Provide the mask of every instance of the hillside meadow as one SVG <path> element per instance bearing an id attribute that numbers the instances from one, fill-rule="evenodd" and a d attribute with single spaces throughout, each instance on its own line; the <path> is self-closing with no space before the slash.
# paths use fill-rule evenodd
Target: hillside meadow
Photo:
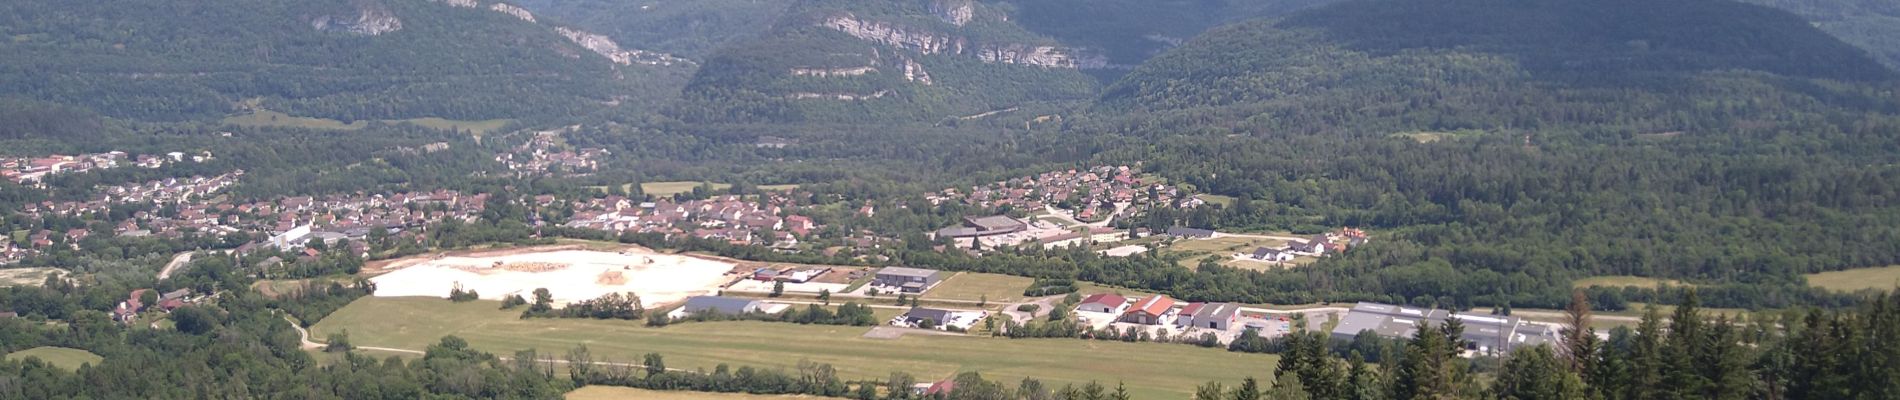
<path id="1" fill-rule="evenodd" d="M 438 298 L 387 298 L 365 297 L 336 312 L 312 328 L 313 338 L 347 330 L 353 345 L 421 350 L 448 334 L 464 338 L 475 348 L 500 354 L 529 349 L 558 354 L 584 344 L 598 361 L 629 361 L 654 351 L 664 355 L 669 368 L 710 369 L 718 365 L 793 368 L 801 359 L 833 364 L 845 379 L 882 379 L 895 371 L 909 372 L 921 380 L 943 379 L 967 370 L 982 373 L 986 378 L 1012 382 L 1029 376 L 1057 386 L 1098 381 L 1110 386 L 1122 381 L 1137 398 L 1186 398 L 1197 386 L 1211 380 L 1234 383 L 1248 376 L 1269 379 L 1278 357 L 1172 344 L 1108 342 L 1071 339 L 1002 339 L 998 338 L 912 335 L 889 341 L 861 338 L 869 328 L 758 322 L 687 323 L 651 329 L 636 321 L 552 319 L 520 320 L 518 311 L 502 311 L 494 301 L 454 303 Z"/>

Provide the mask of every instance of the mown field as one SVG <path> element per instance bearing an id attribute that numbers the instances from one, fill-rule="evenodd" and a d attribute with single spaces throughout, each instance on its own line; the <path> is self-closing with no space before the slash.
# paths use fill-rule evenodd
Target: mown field
<path id="1" fill-rule="evenodd" d="M 1684 285 L 1679 280 L 1631 276 L 1597 276 L 1573 281 L 1573 286 L 1579 288 L 1585 288 L 1594 286 L 1617 287 L 1635 286 L 1639 287 L 1652 288 L 1662 284 L 1677 286 Z"/>
<path id="2" fill-rule="evenodd" d="M 656 196 L 670 196 L 676 194 L 692 192 L 694 188 L 698 187 L 707 182 L 683 181 L 672 181 L 668 182 L 648 182 L 639 184 L 643 193 Z M 719 190 L 730 188 L 731 184 L 717 183 L 711 183 L 712 189 Z"/>
<path id="3" fill-rule="evenodd" d="M 456 335 L 485 351 L 505 353 L 531 348 L 543 352 L 562 352 L 585 343 L 598 361 L 634 360 L 651 351 L 665 355 L 669 368 L 709 368 L 720 365 L 793 368 L 801 358 L 835 365 L 846 379 L 882 379 L 894 370 L 908 372 L 923 380 L 945 378 L 961 371 L 977 371 L 989 378 L 1012 382 L 1031 376 L 1057 385 L 1101 381 L 1109 385 L 1122 380 L 1137 398 L 1187 398 L 1198 385 L 1214 379 L 1232 384 L 1249 375 L 1268 380 L 1278 358 L 1270 355 L 1245 354 L 1173 344 L 1107 342 L 1070 339 L 1012 340 L 986 337 L 908 336 L 894 340 L 873 340 L 860 337 L 870 328 L 755 322 L 686 323 L 662 328 L 647 328 L 633 321 L 518 319 L 519 311 L 500 311 L 496 301 L 454 303 L 438 298 L 369 298 L 352 303 L 311 328 L 314 338 L 347 329 L 354 345 L 422 350 L 446 335 Z"/>
<path id="4" fill-rule="evenodd" d="M 588 386 L 566 393 L 565 400 L 610 400 L 633 399 L 704 400 L 774 400 L 805 399 L 816 400 L 839 399 L 830 397 L 783 395 L 758 395 L 742 393 L 722 393 L 679 391 L 658 391 L 623 387 L 603 386 Z"/>
<path id="5" fill-rule="evenodd" d="M 221 122 L 228 124 L 251 127 L 282 127 L 337 130 L 357 130 L 365 128 L 370 121 L 359 120 L 347 123 L 333 119 L 300 117 L 269 110 L 260 110 L 255 112 L 226 117 Z M 485 135 L 501 129 L 515 120 L 502 119 L 475 121 L 451 120 L 440 118 L 428 117 L 402 120 L 382 120 L 378 122 L 389 124 L 411 123 L 432 129 L 466 131 L 478 136 Z"/>
<path id="6" fill-rule="evenodd" d="M 102 357 L 85 350 L 59 347 L 37 347 L 31 349 L 14 352 L 6 355 L 5 359 L 11 361 L 20 361 L 30 357 L 36 357 L 53 365 L 68 370 L 75 370 L 83 364 L 99 365 L 104 361 Z"/>
<path id="7" fill-rule="evenodd" d="M 1853 269 L 1805 275 L 1807 282 L 1811 286 L 1840 291 L 1855 291 L 1867 289 L 1877 289 L 1890 291 L 1900 286 L 1900 265 L 1883 267 Z"/>
<path id="8" fill-rule="evenodd" d="M 37 286 L 43 284 L 49 274 L 61 273 L 61 270 L 54 268 L 37 267 L 35 268 L 20 268 L 0 270 L 0 286 Z"/>
<path id="9" fill-rule="evenodd" d="M 980 301 L 986 298 L 991 304 L 1015 301 L 1024 298 L 1023 293 L 1035 280 L 1031 278 L 996 274 L 966 273 L 958 273 L 924 294 L 923 300 L 947 300 Z"/>

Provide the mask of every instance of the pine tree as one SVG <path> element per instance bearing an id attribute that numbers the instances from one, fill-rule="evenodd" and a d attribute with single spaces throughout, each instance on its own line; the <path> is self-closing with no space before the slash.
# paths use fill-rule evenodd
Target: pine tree
<path id="1" fill-rule="evenodd" d="M 1558 359 L 1552 350 L 1545 346 L 1515 350 L 1504 364 L 1492 388 L 1495 398 L 1502 400 L 1582 400 L 1586 398 L 1582 379 L 1568 369 L 1566 363 Z"/>
<path id="2" fill-rule="evenodd" d="M 1309 400 L 1314 397 L 1302 386 L 1300 379 L 1290 375 L 1281 375 L 1278 378 L 1274 387 L 1267 392 L 1265 398 L 1269 400 Z"/>
<path id="3" fill-rule="evenodd" d="M 1198 387 L 1192 400 L 1226 400 L 1226 390 L 1224 386 L 1218 382 L 1211 381 Z"/>
<path id="4" fill-rule="evenodd" d="M 1627 354 L 1629 369 L 1623 399 L 1657 399 L 1663 396 L 1664 386 L 1664 367 L 1661 320 L 1660 312 L 1651 305 L 1644 314 L 1633 337 L 1633 342 Z"/>
<path id="5" fill-rule="evenodd" d="M 1698 300 L 1693 289 L 1685 290 L 1683 301 L 1676 308 L 1671 319 L 1668 335 L 1663 344 L 1663 398 L 1676 399 L 1686 399 L 1699 398 L 1710 383 L 1699 367 L 1698 362 L 1707 358 L 1709 342 L 1705 337 L 1707 328 L 1706 322 L 1702 320 L 1698 308 Z"/>
<path id="6" fill-rule="evenodd" d="M 1260 400 L 1262 395 L 1256 379 L 1252 377 L 1248 377 L 1243 380 L 1241 385 L 1232 390 L 1227 397 L 1230 400 Z"/>

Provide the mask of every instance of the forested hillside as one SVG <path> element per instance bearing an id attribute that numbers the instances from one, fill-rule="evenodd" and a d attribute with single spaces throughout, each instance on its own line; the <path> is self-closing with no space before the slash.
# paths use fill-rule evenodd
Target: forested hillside
<path id="1" fill-rule="evenodd" d="M 1838 37 L 1844 41 L 1864 49 L 1891 68 L 1900 68 L 1900 2 L 1881 0 L 1741 0 L 1745 2 L 1770 6 L 1790 11 L 1807 19 L 1820 29 Z"/>
<path id="2" fill-rule="evenodd" d="M 1102 158 L 1121 161 L 1146 160 L 1155 169 L 1206 190 L 1247 199 L 1220 215 L 1180 219 L 1206 225 L 1290 228 L 1306 223 L 1397 229 L 1396 240 L 1298 271 L 1250 277 L 1264 292 L 1307 296 L 1281 300 L 1370 297 L 1440 305 L 1503 302 L 1555 307 L 1574 278 L 1596 275 L 1633 275 L 1678 278 L 1701 284 L 1707 297 L 1726 305 L 1772 306 L 1816 298 L 1798 274 L 1896 263 L 1900 189 L 1896 135 L 1900 129 L 1891 71 L 1785 12 L 1725 1 L 1603 2 L 1459 0 L 1427 2 L 1360 0 L 1218 29 L 1144 65 L 1109 89 L 1090 119 L 1073 122 L 1079 130 L 1130 134 L 1160 144 L 1152 149 L 1115 151 Z"/>
<path id="3" fill-rule="evenodd" d="M 1014 25 L 1004 11 L 986 3 L 964 0 L 803 0 L 794 3 L 766 34 L 735 42 L 711 56 L 686 89 L 687 104 L 674 113 L 690 121 L 743 122 L 929 122 L 1039 102 L 1085 100 L 1094 94 L 1096 83 L 1079 70 L 1102 64 L 1100 56 L 1067 46 Z"/>
<path id="4" fill-rule="evenodd" d="M 625 45 L 697 59 L 703 59 L 725 44 L 759 34 L 771 26 L 773 21 L 793 2 L 777 0 L 707 0 L 685 1 L 639 0 L 523 0 L 520 5 L 543 15 L 578 25 L 593 32 L 610 36 Z"/>
<path id="5" fill-rule="evenodd" d="M 453 119 L 517 118 L 529 115 L 569 115 L 600 107 L 602 103 L 664 86 L 669 67 L 618 65 L 546 26 L 490 9 L 491 4 L 465 7 L 423 0 L 203 1 L 87 1 L 67 2 L 24 1 L 0 3 L 0 57 L 0 95 L 24 97 L 87 107 L 109 116 L 150 120 L 212 119 L 232 111 L 240 100 L 261 97 L 263 107 L 296 115 L 351 120 L 434 116 Z"/>
<path id="6" fill-rule="evenodd" d="M 1054 37 L 1070 45 L 1094 49 L 1106 54 L 1108 64 L 1106 68 L 1090 71 L 1099 76 L 1113 78 L 1168 49 L 1195 37 L 1212 27 L 1245 19 L 1279 17 L 1298 10 L 1331 3 L 1335 0 L 1031 0 L 1008 2 L 1015 7 L 1019 23 L 1028 29 Z"/>
<path id="7" fill-rule="evenodd" d="M 1284 20 L 1262 20 L 1224 27 L 1149 63 L 1108 89 L 1102 100 L 1109 109 L 1150 111 L 1181 118 L 1180 110 L 1214 111 L 1226 128 L 1251 133 L 1339 133 L 1377 136 L 1413 130 L 1439 131 L 1573 127 L 1615 133 L 1705 132 L 1741 123 L 1759 124 L 1796 110 L 1893 110 L 1895 104 L 1881 95 L 1887 86 L 1854 84 L 1885 81 L 1892 73 L 1851 47 L 1780 11 L 1718 0 L 1690 0 L 1658 5 L 1637 1 L 1594 2 L 1457 0 L 1440 2 L 1353 1 L 1297 14 Z M 1747 102 L 1724 103 L 1713 100 L 1750 98 Z"/>

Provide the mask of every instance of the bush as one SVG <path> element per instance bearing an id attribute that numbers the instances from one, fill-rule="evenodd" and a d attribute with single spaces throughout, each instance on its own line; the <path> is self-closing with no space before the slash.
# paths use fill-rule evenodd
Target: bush
<path id="1" fill-rule="evenodd" d="M 1035 304 L 1023 304 L 1016 307 L 1017 311 L 1032 313 L 1032 314 L 1037 312 L 1040 310 L 1040 306 Z"/>

